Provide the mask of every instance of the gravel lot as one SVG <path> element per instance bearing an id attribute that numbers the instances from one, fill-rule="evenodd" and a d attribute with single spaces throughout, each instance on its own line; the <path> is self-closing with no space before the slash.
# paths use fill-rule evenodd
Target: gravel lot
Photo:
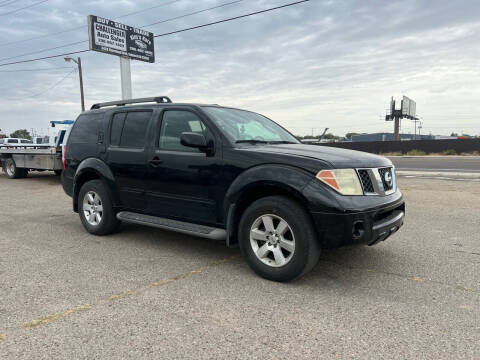
<path id="1" fill-rule="evenodd" d="M 27 179 L 9 180 L 0 173 L 0 359 L 153 358 L 173 359 L 242 358 L 274 359 L 327 358 L 375 358 L 480 359 L 480 182 L 406 178 L 398 179 L 407 199 L 407 223 L 394 237 L 374 247 L 347 248 L 323 253 L 320 262 L 313 272 L 296 282 L 283 284 L 266 281 L 253 274 L 240 257 L 238 250 L 228 249 L 221 243 L 133 225 L 123 225 L 121 232 L 112 236 L 95 237 L 84 231 L 77 214 L 72 212 L 70 199 L 62 191 L 59 178 L 46 173 L 30 174 Z"/>

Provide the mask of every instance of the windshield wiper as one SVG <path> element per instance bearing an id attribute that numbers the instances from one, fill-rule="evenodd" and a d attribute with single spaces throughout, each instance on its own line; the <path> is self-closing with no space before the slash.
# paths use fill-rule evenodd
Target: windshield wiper
<path id="1" fill-rule="evenodd" d="M 238 140 L 234 142 L 237 143 L 250 143 L 255 144 L 259 143 L 263 144 L 267 144 L 270 142 L 262 140 L 248 139 L 250 140 L 245 139 L 243 140 Z"/>
<path id="2" fill-rule="evenodd" d="M 271 141 L 268 143 L 273 144 L 296 144 L 295 142 L 289 141 Z"/>

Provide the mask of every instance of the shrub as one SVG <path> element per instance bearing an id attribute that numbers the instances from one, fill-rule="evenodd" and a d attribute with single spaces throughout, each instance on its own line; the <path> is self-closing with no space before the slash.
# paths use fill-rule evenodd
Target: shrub
<path id="1" fill-rule="evenodd" d="M 385 152 L 387 153 L 382 153 L 379 155 L 386 156 L 401 156 L 403 155 L 402 152 Z"/>
<path id="2" fill-rule="evenodd" d="M 426 152 L 421 150 L 415 149 L 413 149 L 409 151 L 405 154 L 407 155 L 412 156 L 421 156 L 426 155 Z"/>
<path id="3" fill-rule="evenodd" d="M 444 155 L 457 155 L 457 154 L 456 150 L 452 149 L 448 149 L 444 151 L 443 154 Z"/>

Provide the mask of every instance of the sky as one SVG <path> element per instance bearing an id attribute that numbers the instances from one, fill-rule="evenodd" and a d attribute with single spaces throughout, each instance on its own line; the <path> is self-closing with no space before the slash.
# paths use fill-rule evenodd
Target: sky
<path id="1" fill-rule="evenodd" d="M 440 0 L 370 1 L 312 0 L 301 4 L 238 20 L 155 39 L 156 62 L 152 64 L 136 61 L 131 62 L 133 97 L 168 96 L 175 102 L 213 103 L 256 111 L 273 119 L 297 135 L 320 134 L 326 126 L 330 132 L 342 136 L 349 132 L 393 132 L 393 123 L 384 120 L 392 95 L 399 101 L 404 94 L 417 102 L 417 114 L 422 122 L 421 134 L 448 135 L 452 132 L 480 135 L 480 1 L 474 0 L 457 2 Z M 25 54 L 88 39 L 87 16 L 91 14 L 111 19 L 122 16 L 118 21 L 137 27 L 159 21 L 164 22 L 144 29 L 159 34 L 285 4 L 295 0 L 245 0 L 174 20 L 168 19 L 228 3 L 234 0 L 83 0 L 0 0 L 0 64 L 87 49 L 88 42 L 29 55 Z M 81 111 L 78 74 L 73 64 L 57 58 L 0 67 L 0 129 L 7 134 L 19 128 L 33 129 L 38 133 L 45 133 L 50 120 L 75 119 Z M 90 51 L 79 54 L 82 60 L 86 108 L 94 103 L 121 99 L 119 57 Z M 414 133 L 414 121 L 402 120 L 402 133 Z"/>

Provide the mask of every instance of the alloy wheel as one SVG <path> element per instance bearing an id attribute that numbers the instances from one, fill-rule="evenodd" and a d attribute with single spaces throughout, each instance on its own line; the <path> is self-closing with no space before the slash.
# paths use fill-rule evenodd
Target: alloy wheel
<path id="1" fill-rule="evenodd" d="M 286 221 L 277 215 L 270 214 L 266 214 L 257 218 L 252 224 L 250 232 L 250 243 L 253 251 L 257 258 L 265 264 L 272 267 L 280 267 L 285 265 L 292 259 L 295 249 L 295 238 L 291 227 Z"/>
<path id="2" fill-rule="evenodd" d="M 93 226 L 97 226 L 101 222 L 103 215 L 103 205 L 102 200 L 98 194 L 94 191 L 90 191 L 85 194 L 83 201 L 83 208 L 84 216 L 86 220 L 89 224 Z"/>

